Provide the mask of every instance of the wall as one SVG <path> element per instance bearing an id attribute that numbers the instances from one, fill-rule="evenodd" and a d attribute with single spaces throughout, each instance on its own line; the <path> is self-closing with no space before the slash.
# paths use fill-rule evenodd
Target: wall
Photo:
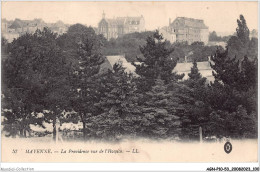
<path id="1" fill-rule="evenodd" d="M 208 43 L 209 34 L 209 30 L 207 29 L 201 29 L 200 32 L 201 42 L 204 42 L 205 45 L 209 44 Z"/>

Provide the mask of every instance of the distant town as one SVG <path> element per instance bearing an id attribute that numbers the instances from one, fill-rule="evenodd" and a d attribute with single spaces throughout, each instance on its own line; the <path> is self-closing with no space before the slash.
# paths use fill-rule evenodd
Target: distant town
<path id="1" fill-rule="evenodd" d="M 205 76 L 208 82 L 214 80 L 212 73 L 212 69 L 210 66 L 210 54 L 215 51 L 215 48 L 220 46 L 225 49 L 227 42 L 232 35 L 224 37 L 218 36 L 215 31 L 211 32 L 209 31 L 209 27 L 205 24 L 203 19 L 198 19 L 183 17 L 176 17 L 173 21 L 170 17 L 168 25 L 157 29 L 164 39 L 169 41 L 171 44 L 176 43 L 184 43 L 189 46 L 195 43 L 203 43 L 207 50 L 202 50 L 202 47 L 199 49 L 179 47 L 182 51 L 175 50 L 175 54 L 178 58 L 178 63 L 174 71 L 180 74 L 184 73 L 185 77 L 182 79 L 187 79 L 191 68 L 193 64 L 193 60 L 197 58 L 198 68 L 204 78 Z M 145 19 L 143 15 L 139 16 L 123 16 L 111 18 L 107 18 L 105 12 L 103 12 L 102 17 L 97 24 L 98 27 L 92 27 L 97 35 L 103 35 L 111 44 L 111 40 L 121 38 L 125 35 L 136 33 L 144 34 L 150 32 L 145 29 Z M 51 31 L 60 35 L 65 34 L 70 26 L 73 26 L 58 20 L 56 23 L 47 23 L 41 19 L 37 18 L 33 20 L 23 20 L 19 19 L 11 20 L 2 19 L 2 35 L 9 43 L 20 36 L 27 33 L 33 33 L 38 29 L 42 31 L 44 27 L 48 27 Z M 109 44 L 104 48 L 102 53 L 106 56 L 108 65 L 102 65 L 101 69 L 109 67 L 111 70 L 115 62 L 122 61 L 124 66 L 128 72 L 135 73 L 135 68 L 130 62 L 136 62 L 135 56 L 139 56 L 141 52 L 134 52 L 142 43 L 137 43 L 136 40 L 131 43 L 138 45 L 125 48 L 125 46 L 121 47 L 121 45 L 114 45 L 110 48 Z M 259 32 L 255 29 L 250 32 L 249 38 L 257 38 Z M 204 51 L 207 52 L 199 57 L 201 58 L 196 57 L 196 52 L 200 52 Z M 123 39 L 124 44 L 131 42 L 130 38 Z"/>
<path id="2" fill-rule="evenodd" d="M 206 45 L 218 45 L 224 47 L 226 43 L 222 41 L 209 41 L 209 27 L 205 24 L 203 19 L 198 19 L 183 17 L 177 17 L 173 20 L 169 18 L 169 25 L 158 29 L 161 34 L 163 34 L 164 38 L 172 43 L 177 42 L 186 42 L 190 45 L 194 42 L 202 42 Z M 106 18 L 106 15 L 103 11 L 102 17 L 98 24 L 98 28 L 93 27 L 97 34 L 102 34 L 108 41 L 112 38 L 116 39 L 117 38 L 129 33 L 142 32 L 146 31 L 145 26 L 145 19 L 142 15 L 140 16 L 130 16 L 122 17 Z M 42 30 L 44 27 L 48 27 L 51 31 L 60 35 L 66 33 L 70 25 L 66 24 L 59 20 L 55 23 L 47 23 L 41 19 L 37 18 L 33 20 L 24 20 L 16 18 L 15 20 L 7 20 L 4 18 L 1 25 L 2 29 L 2 36 L 8 40 L 8 42 L 12 42 L 12 40 L 26 33 L 34 33 L 38 29 Z M 250 31 L 250 38 L 255 37 L 256 39 L 259 31 L 255 30 Z"/>

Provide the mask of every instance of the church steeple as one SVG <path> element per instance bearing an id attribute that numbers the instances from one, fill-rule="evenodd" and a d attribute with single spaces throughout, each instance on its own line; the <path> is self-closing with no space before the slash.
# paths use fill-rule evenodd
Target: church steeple
<path id="1" fill-rule="evenodd" d="M 105 19 L 105 14 L 103 9 L 103 11 L 102 18 Z"/>

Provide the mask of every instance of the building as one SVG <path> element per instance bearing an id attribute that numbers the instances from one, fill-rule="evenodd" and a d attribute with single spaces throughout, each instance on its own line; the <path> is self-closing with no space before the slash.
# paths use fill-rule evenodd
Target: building
<path id="1" fill-rule="evenodd" d="M 112 70 L 114 65 L 114 64 L 118 63 L 122 65 L 123 68 L 125 68 L 125 72 L 129 73 L 127 74 L 133 73 L 131 74 L 136 75 L 135 72 L 135 66 L 133 65 L 125 59 L 124 55 L 118 55 L 114 56 L 106 56 L 105 60 L 103 64 L 101 64 L 100 69 L 100 73 L 103 73 L 107 71 L 108 70 Z M 138 64 L 137 62 L 136 64 Z"/>
<path id="2" fill-rule="evenodd" d="M 176 42 L 176 34 L 174 32 L 173 33 L 169 27 L 165 26 L 165 27 L 159 29 L 159 33 L 162 34 L 164 39 L 171 42 L 172 43 Z"/>
<path id="3" fill-rule="evenodd" d="M 44 29 L 42 28 L 46 26 L 46 24 L 42 19 L 26 20 L 15 19 L 11 25 L 8 29 L 13 30 L 13 32 L 20 34 L 30 33 L 34 33 L 37 29 Z"/>
<path id="4" fill-rule="evenodd" d="M 182 17 L 177 17 L 172 23 L 170 18 L 169 21 L 169 25 L 166 30 L 168 34 L 175 35 L 176 37 L 176 42 L 188 42 L 186 43 L 191 44 L 194 42 L 204 42 L 205 45 L 208 44 L 209 31 L 207 26 L 205 25 L 203 20 L 190 18 Z"/>
<path id="5" fill-rule="evenodd" d="M 116 56 L 106 56 L 105 61 L 101 66 L 100 71 L 100 73 L 102 73 L 108 70 L 112 70 L 115 63 L 120 63 L 125 68 L 125 72 L 129 73 L 128 74 L 132 73 L 133 75 L 138 76 L 135 72 L 135 66 L 128 62 L 123 55 L 120 55 Z M 207 83 L 212 82 L 214 81 L 214 77 L 212 74 L 213 70 L 210 65 L 210 63 L 214 63 L 210 60 L 210 57 L 208 57 L 208 61 L 198 62 L 197 61 L 197 66 L 200 73 L 201 73 L 202 77 L 204 77 L 207 79 Z M 188 73 L 190 73 L 193 66 L 193 63 L 191 62 L 187 62 L 187 59 L 185 62 L 181 63 L 177 63 L 177 64 L 173 70 L 172 72 L 176 72 L 178 74 L 185 74 L 184 78 L 182 79 L 185 80 L 189 78 Z M 135 62 L 135 64 L 142 64 L 139 62 Z"/>
<path id="6" fill-rule="evenodd" d="M 98 25 L 98 34 L 103 34 L 105 38 L 109 39 L 108 40 L 112 38 L 116 38 L 128 33 L 139 32 L 145 31 L 145 21 L 143 16 L 137 17 L 119 17 L 111 19 L 109 19 L 105 17 L 105 13 L 103 12 L 102 18 Z"/>
<path id="7" fill-rule="evenodd" d="M 51 31 L 58 34 L 59 35 L 64 33 L 67 32 L 69 25 L 64 24 L 62 21 L 59 21 L 55 23 L 46 23 L 41 19 L 26 20 L 16 19 L 13 21 L 9 21 L 5 19 L 2 19 L 1 28 L 2 32 L 2 36 L 6 38 L 9 41 L 7 42 L 11 42 L 14 40 L 13 39 L 17 38 L 22 35 L 26 33 L 34 33 L 37 29 L 42 30 L 43 30 L 44 27 L 48 27 Z"/>
<path id="8" fill-rule="evenodd" d="M 210 65 L 210 59 L 209 61 L 197 62 L 197 66 L 199 71 L 201 75 L 207 79 L 207 83 L 212 82 L 215 80 L 213 75 L 212 74 L 213 70 Z M 186 62 L 182 63 L 177 63 L 177 64 L 174 69 L 173 72 L 176 72 L 178 74 L 185 74 L 185 77 L 184 75 L 183 80 L 185 80 L 189 78 L 188 73 L 192 72 L 191 71 L 192 66 L 193 68 L 193 63 L 191 62 Z"/>
<path id="9" fill-rule="evenodd" d="M 61 21 L 60 20 L 55 23 L 53 23 L 47 24 L 47 27 L 51 29 L 51 31 L 58 34 L 59 35 L 60 35 L 67 32 L 67 31 L 69 27 L 69 25 L 65 24 Z"/>
<path id="10" fill-rule="evenodd" d="M 1 29 L 2 37 L 4 37 L 9 43 L 13 41 L 12 40 L 19 37 L 19 33 L 16 33 L 14 29 L 12 29 L 8 28 L 12 25 L 13 21 L 9 21 L 5 19 L 2 19 L 1 24 Z"/>
<path id="11" fill-rule="evenodd" d="M 8 31 L 8 29 L 11 25 L 13 21 L 9 21 L 4 18 L 3 18 L 1 22 L 1 29 L 2 33 L 7 33 Z"/>

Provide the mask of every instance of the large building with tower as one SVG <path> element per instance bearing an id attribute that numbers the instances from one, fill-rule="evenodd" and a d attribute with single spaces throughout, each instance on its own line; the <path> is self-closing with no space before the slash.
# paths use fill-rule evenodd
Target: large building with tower
<path id="1" fill-rule="evenodd" d="M 102 18 L 98 25 L 98 34 L 103 34 L 105 38 L 109 39 L 108 40 L 112 38 L 116 38 L 128 33 L 139 32 L 145 31 L 145 21 L 143 16 L 131 17 L 119 17 L 111 19 L 105 17 L 105 13 L 103 12 Z"/>

